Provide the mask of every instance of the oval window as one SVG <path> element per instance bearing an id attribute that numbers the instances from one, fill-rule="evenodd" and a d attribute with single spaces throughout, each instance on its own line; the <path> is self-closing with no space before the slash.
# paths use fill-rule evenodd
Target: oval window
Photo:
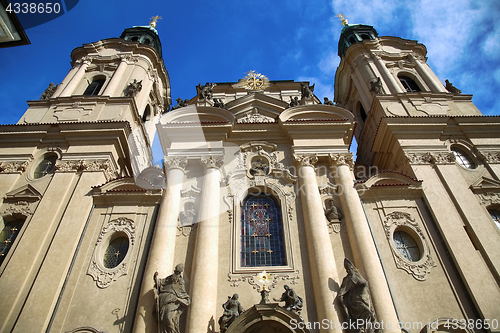
<path id="1" fill-rule="evenodd" d="M 105 268 L 113 268 L 117 266 L 122 262 L 126 255 L 128 251 L 129 245 L 128 237 L 123 236 L 116 238 L 110 242 L 106 250 L 103 260 L 103 264 Z"/>
<path id="2" fill-rule="evenodd" d="M 44 177 L 45 175 L 54 173 L 55 169 L 56 159 L 57 161 L 57 155 L 51 154 L 45 156 L 43 160 L 38 164 L 34 171 L 34 178 L 37 179 Z"/>
<path id="3" fill-rule="evenodd" d="M 408 260 L 413 261 L 417 261 L 421 259 L 420 249 L 416 241 L 407 233 L 399 230 L 394 232 L 393 237 L 397 249 L 401 254 L 402 256 Z"/>
<path id="4" fill-rule="evenodd" d="M 476 166 L 472 158 L 464 151 L 463 150 L 456 147 L 451 147 L 451 151 L 452 151 L 455 157 L 456 162 L 462 166 L 463 167 L 469 169 L 474 169 Z"/>

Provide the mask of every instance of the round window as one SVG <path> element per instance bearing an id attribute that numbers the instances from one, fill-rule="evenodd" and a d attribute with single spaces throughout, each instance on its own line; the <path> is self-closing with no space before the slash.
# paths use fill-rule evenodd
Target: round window
<path id="1" fill-rule="evenodd" d="M 116 238 L 110 242 L 107 248 L 103 259 L 103 263 L 104 267 L 110 269 L 118 266 L 122 262 L 126 255 L 128 251 L 129 245 L 128 237 L 123 236 Z"/>
<path id="2" fill-rule="evenodd" d="M 463 167 L 469 169 L 473 169 L 476 167 L 474 162 L 470 155 L 465 152 L 465 151 L 461 149 L 456 147 L 452 147 L 451 150 L 453 153 L 455 157 L 456 162 Z"/>
<path id="3" fill-rule="evenodd" d="M 410 261 L 416 261 L 420 260 L 421 256 L 420 249 L 416 241 L 407 233 L 403 231 L 398 230 L 394 232 L 393 237 L 396 247 L 403 257 Z"/>
<path id="4" fill-rule="evenodd" d="M 49 154 L 49 155 L 44 156 L 44 158 L 36 167 L 34 171 L 33 177 L 36 179 L 42 178 L 45 175 L 54 173 L 55 169 L 56 159 L 57 161 L 57 155 L 53 154 Z"/>

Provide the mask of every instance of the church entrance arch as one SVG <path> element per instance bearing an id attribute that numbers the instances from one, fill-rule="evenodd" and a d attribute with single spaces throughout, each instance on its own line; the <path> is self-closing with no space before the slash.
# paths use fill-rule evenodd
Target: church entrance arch
<path id="1" fill-rule="evenodd" d="M 269 304 L 257 304 L 244 312 L 230 325 L 226 332 L 227 333 L 311 333 L 307 328 L 298 328 L 301 327 L 302 319 L 296 314 L 287 310 L 286 310 L 275 303 Z"/>

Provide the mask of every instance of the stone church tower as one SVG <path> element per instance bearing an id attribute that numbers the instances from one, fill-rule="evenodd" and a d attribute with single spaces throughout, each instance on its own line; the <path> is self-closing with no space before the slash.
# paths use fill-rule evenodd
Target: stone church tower
<path id="1" fill-rule="evenodd" d="M 0 126 L 0 192 L 3 223 L 0 270 L 0 332 L 187 332 L 191 333 L 316 332 L 375 332 L 369 329 L 341 326 L 358 320 L 375 326 L 381 332 L 499 332 L 500 266 L 500 117 L 483 117 L 470 98 L 450 85 L 445 87 L 426 63 L 426 46 L 396 37 L 379 37 L 373 26 L 345 24 L 338 44 L 341 61 L 336 74 L 334 103 L 325 98 L 323 105 L 314 92 L 314 83 L 271 80 L 253 70 L 237 82 L 198 84 L 196 96 L 170 108 L 170 82 L 161 57 L 161 44 L 154 26 L 127 28 L 120 37 L 83 45 L 72 52 L 73 67 L 61 85 L 47 92 L 41 101 L 32 101 L 18 124 Z M 151 141 L 158 132 L 164 155 L 163 173 L 151 165 Z M 355 137 L 359 145 L 356 164 L 349 149 Z M 238 301 L 244 311 L 232 308 Z"/>

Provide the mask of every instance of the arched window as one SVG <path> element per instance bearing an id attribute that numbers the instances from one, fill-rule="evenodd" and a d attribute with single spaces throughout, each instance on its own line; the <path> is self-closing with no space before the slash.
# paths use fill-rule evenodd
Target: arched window
<path id="1" fill-rule="evenodd" d="M 101 89 L 104 84 L 105 80 L 104 78 L 95 78 L 89 85 L 85 91 L 83 95 L 89 96 L 98 95 Z"/>
<path id="2" fill-rule="evenodd" d="M 408 92 L 420 92 L 421 90 L 414 80 L 406 76 L 398 76 L 399 79 L 403 86 L 406 90 Z"/>
<path id="3" fill-rule="evenodd" d="M 363 107 L 361 103 L 359 101 L 359 107 L 360 115 L 363 121 L 364 123 L 367 117 L 367 114 Z"/>
<path id="4" fill-rule="evenodd" d="M 285 266 L 287 263 L 284 243 L 283 224 L 281 214 L 281 208 L 274 197 L 267 195 L 249 195 L 243 202 L 241 214 L 241 267 L 278 266 Z"/>
<path id="5" fill-rule="evenodd" d="M 17 236 L 25 220 L 24 218 L 20 219 L 16 219 L 8 222 L 4 222 L 4 226 L 2 231 L 0 234 L 0 265 L 2 264 Z"/>
<path id="6" fill-rule="evenodd" d="M 476 166 L 472 158 L 463 150 L 457 147 L 453 146 L 452 148 L 451 146 L 451 150 L 455 156 L 455 159 L 458 164 L 465 168 L 470 169 L 474 169 Z"/>

